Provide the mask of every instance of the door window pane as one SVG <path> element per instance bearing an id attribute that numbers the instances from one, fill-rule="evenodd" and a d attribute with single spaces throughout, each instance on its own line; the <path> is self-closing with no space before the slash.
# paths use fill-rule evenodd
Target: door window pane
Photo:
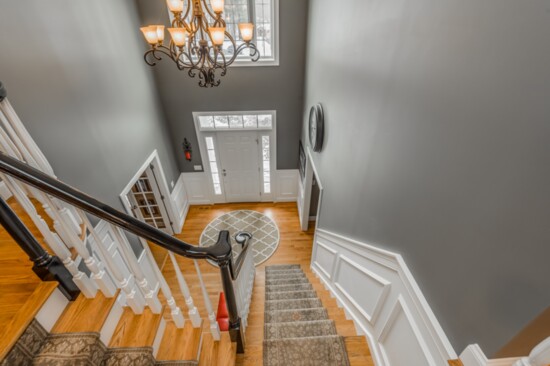
<path id="1" fill-rule="evenodd" d="M 227 128 L 229 127 L 228 120 L 227 116 L 214 116 L 215 127 L 218 128 Z"/>
<path id="2" fill-rule="evenodd" d="M 203 128 L 214 128 L 214 120 L 212 116 L 199 116 L 200 127 Z"/>
<path id="3" fill-rule="evenodd" d="M 247 128 L 257 128 L 257 115 L 244 115 L 243 117 L 244 123 L 244 127 Z"/>
<path id="4" fill-rule="evenodd" d="M 272 127 L 272 116 L 270 115 L 258 115 L 258 127 L 261 128 L 268 128 Z"/>
<path id="5" fill-rule="evenodd" d="M 216 155 L 214 142 L 213 137 L 209 136 L 204 138 L 205 139 L 210 167 L 213 186 L 214 192 L 217 196 L 222 194 L 220 177 L 217 165 Z"/>
<path id="6" fill-rule="evenodd" d="M 270 167 L 270 137 L 266 135 L 261 137 L 262 144 L 261 149 L 262 147 L 262 157 L 263 163 L 262 161 L 263 171 L 263 180 L 264 192 L 268 194 L 271 192 L 270 177 L 271 170 Z"/>
<path id="7" fill-rule="evenodd" d="M 228 116 L 229 120 L 229 124 L 230 128 L 243 128 L 243 119 L 242 115 L 231 115 L 233 116 Z"/>

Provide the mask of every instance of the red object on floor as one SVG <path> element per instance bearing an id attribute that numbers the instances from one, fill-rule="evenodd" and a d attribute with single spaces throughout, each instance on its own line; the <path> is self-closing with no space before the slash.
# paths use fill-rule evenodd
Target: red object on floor
<path id="1" fill-rule="evenodd" d="M 228 331 L 229 329 L 229 317 L 224 293 L 220 291 L 218 306 L 217 315 L 216 319 L 220 328 L 221 331 Z"/>

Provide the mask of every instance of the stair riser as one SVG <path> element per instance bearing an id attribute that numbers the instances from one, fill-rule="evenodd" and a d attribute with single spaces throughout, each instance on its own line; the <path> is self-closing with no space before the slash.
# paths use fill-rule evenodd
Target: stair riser
<path id="1" fill-rule="evenodd" d="M 277 285 L 281 285 L 300 284 L 309 284 L 309 281 L 305 278 L 301 278 L 299 279 L 282 279 L 270 280 L 266 280 L 266 286 Z"/>
<path id="2" fill-rule="evenodd" d="M 293 310 L 278 311 L 266 312 L 264 316 L 264 320 L 266 324 L 273 323 L 282 323 L 304 321 L 329 320 L 328 312 L 323 308 L 319 308 L 317 309 Z"/>
<path id="3" fill-rule="evenodd" d="M 295 292 L 284 292 L 266 293 L 266 300 L 285 300 L 300 299 L 317 298 L 316 292 L 312 291 L 297 291 Z"/>
<path id="4" fill-rule="evenodd" d="M 317 308 L 322 307 L 322 302 L 318 299 L 305 299 L 300 300 L 286 300 L 278 301 L 280 300 L 270 301 L 266 301 L 265 306 L 265 311 L 274 311 L 283 310 L 298 309 L 302 309 Z"/>
<path id="5" fill-rule="evenodd" d="M 295 291 L 314 291 L 314 287 L 309 284 L 298 284 L 294 285 L 271 285 L 268 287 L 266 287 L 266 293 L 288 292 Z"/>

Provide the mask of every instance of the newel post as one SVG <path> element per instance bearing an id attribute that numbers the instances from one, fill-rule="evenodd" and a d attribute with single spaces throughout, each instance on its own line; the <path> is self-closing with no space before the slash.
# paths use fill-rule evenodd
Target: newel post
<path id="1" fill-rule="evenodd" d="M 217 258 L 217 263 L 220 269 L 223 288 L 225 295 L 226 303 L 229 316 L 229 330 L 231 341 L 237 343 L 237 353 L 244 353 L 245 349 L 245 339 L 237 304 L 236 295 L 233 283 L 233 276 L 231 272 L 232 257 L 232 253 L 229 235 L 229 231 L 221 231 L 218 240 L 218 244 L 223 243 L 223 246 L 226 252 Z"/>
<path id="2" fill-rule="evenodd" d="M 72 280 L 72 276 L 58 257 L 52 256 L 40 245 L 36 239 L 10 207 L 4 200 L 0 198 L 0 223 L 28 256 L 33 263 L 33 271 L 44 281 L 59 281 L 59 290 L 70 300 L 75 300 L 80 292 L 78 288 Z"/>

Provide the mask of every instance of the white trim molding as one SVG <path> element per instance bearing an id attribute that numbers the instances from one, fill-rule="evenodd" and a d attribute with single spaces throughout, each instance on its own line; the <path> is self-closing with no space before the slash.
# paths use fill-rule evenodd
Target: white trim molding
<path id="1" fill-rule="evenodd" d="M 446 365 L 448 360 L 457 359 L 457 355 L 428 304 L 414 278 L 400 255 L 318 228 L 315 235 L 311 268 L 353 321 L 359 334 L 366 335 L 376 366 L 437 366 Z"/>
<path id="2" fill-rule="evenodd" d="M 157 181 L 159 190 L 162 196 L 165 197 L 164 202 L 169 221 L 172 222 L 171 228 L 173 232 L 176 232 L 175 223 L 179 222 L 176 208 L 168 187 L 168 185 L 160 159 L 156 148 L 149 156 L 119 195 L 124 207 L 128 214 L 135 217 L 135 215 L 132 210 L 132 206 L 128 199 L 128 195 L 130 191 L 142 174 L 146 171 L 148 167 L 152 165 L 155 171 L 160 174 L 155 174 Z"/>

